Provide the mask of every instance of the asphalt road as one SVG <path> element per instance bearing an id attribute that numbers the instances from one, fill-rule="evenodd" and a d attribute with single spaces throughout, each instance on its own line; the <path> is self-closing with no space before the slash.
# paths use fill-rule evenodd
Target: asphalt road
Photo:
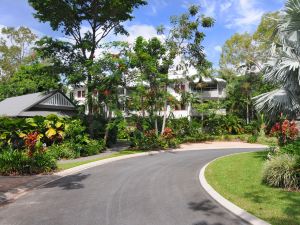
<path id="1" fill-rule="evenodd" d="M 0 225 L 7 225 L 225 225 L 246 224 L 230 213 L 212 199 L 200 185 L 198 177 L 200 170 L 206 163 L 217 157 L 232 153 L 246 151 L 241 149 L 226 150 L 206 150 L 175 153 L 166 153 L 123 160 L 92 168 L 77 174 L 63 178 L 31 192 L 12 203 L 0 208 Z"/>

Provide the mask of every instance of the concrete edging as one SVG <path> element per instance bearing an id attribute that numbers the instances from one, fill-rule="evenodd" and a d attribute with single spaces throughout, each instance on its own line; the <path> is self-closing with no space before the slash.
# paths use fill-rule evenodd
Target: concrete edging
<path id="1" fill-rule="evenodd" d="M 243 220 L 253 225 L 271 225 L 271 224 L 263 220 L 258 218 L 239 207 L 223 197 L 210 185 L 208 183 L 205 177 L 205 171 L 209 164 L 221 158 L 222 158 L 238 154 L 244 154 L 242 153 L 235 153 L 233 154 L 228 155 L 220 157 L 219 157 L 206 164 L 201 170 L 199 174 L 199 180 L 201 185 L 209 195 L 221 205 L 229 211 L 237 216 Z"/>

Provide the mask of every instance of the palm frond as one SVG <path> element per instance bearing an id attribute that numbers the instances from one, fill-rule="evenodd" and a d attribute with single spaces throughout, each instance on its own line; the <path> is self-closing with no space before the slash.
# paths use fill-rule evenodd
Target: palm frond
<path id="1" fill-rule="evenodd" d="M 268 115 L 270 119 L 274 119 L 277 118 L 280 113 L 282 113 L 289 116 L 294 118 L 300 111 L 299 99 L 295 93 L 294 93 L 289 90 L 285 88 L 280 88 L 282 89 L 278 89 L 271 92 L 265 93 L 254 98 L 255 102 L 255 106 L 258 111 L 264 113 Z"/>

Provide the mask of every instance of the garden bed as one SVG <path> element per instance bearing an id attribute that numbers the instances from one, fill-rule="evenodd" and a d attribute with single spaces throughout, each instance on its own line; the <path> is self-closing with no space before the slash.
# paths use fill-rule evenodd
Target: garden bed
<path id="1" fill-rule="evenodd" d="M 272 188 L 262 184 L 262 170 L 263 164 L 266 158 L 267 152 L 256 152 L 254 153 L 246 153 L 224 157 L 213 162 L 206 168 L 205 175 L 208 182 L 214 189 L 227 199 L 252 214 L 274 225 L 300 225 L 300 192 L 291 192 L 277 188 Z"/>

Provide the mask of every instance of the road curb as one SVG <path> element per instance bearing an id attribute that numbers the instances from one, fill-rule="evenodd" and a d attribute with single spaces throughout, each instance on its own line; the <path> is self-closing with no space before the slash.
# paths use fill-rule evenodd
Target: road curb
<path id="1" fill-rule="evenodd" d="M 201 185 L 210 196 L 225 208 L 229 211 L 237 216 L 243 220 L 253 225 L 271 225 L 271 224 L 265 221 L 260 219 L 249 213 L 244 210 L 226 199 L 222 196 L 210 185 L 208 183 L 205 177 L 205 171 L 209 164 L 221 158 L 227 157 L 233 155 L 240 154 L 244 154 L 242 153 L 236 153 L 228 155 L 220 157 L 219 157 L 206 164 L 201 170 L 199 174 L 199 180 Z"/>

